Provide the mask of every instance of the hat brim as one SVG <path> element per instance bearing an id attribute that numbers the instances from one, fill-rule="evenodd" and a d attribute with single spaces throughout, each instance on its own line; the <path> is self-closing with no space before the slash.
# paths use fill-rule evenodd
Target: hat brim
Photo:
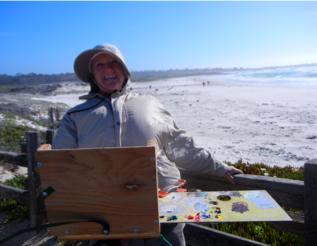
<path id="1" fill-rule="evenodd" d="M 125 76 L 127 81 L 129 79 L 130 75 L 129 71 L 126 66 L 122 59 L 114 54 L 108 51 L 101 49 L 89 49 L 79 54 L 75 60 L 74 65 L 74 70 L 76 74 L 81 81 L 89 83 L 92 82 L 91 79 L 91 74 L 89 70 L 90 62 L 91 58 L 95 56 L 100 53 L 101 54 L 105 54 L 110 56 L 114 58 L 122 67 Z"/>

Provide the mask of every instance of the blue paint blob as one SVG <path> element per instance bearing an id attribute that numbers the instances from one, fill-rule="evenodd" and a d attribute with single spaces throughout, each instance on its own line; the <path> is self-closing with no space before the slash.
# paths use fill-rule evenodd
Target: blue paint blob
<path id="1" fill-rule="evenodd" d="M 211 218 L 210 214 L 201 214 L 201 218 L 204 219 L 206 219 Z"/>
<path id="2" fill-rule="evenodd" d="M 169 217 L 168 216 L 167 221 L 170 221 L 177 220 L 177 216 L 174 215 Z"/>

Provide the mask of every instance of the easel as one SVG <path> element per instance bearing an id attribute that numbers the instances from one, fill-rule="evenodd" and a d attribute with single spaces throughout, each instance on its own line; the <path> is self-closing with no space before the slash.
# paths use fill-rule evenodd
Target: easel
<path id="1" fill-rule="evenodd" d="M 159 223 L 219 222 L 248 221 L 290 221 L 291 219 L 266 191 L 238 191 L 216 192 L 170 193 L 166 198 L 162 198 L 158 202 L 157 191 L 155 147 L 109 148 L 85 149 L 51 150 L 43 146 L 37 152 L 37 160 L 43 164 L 39 169 L 43 188 L 48 187 L 47 193 L 53 192 L 47 196 L 45 202 L 48 213 L 48 222 L 69 223 L 65 225 L 60 225 L 50 230 L 53 235 L 57 235 L 60 239 L 73 240 L 141 238 L 158 237 L 160 233 Z M 158 206 L 160 206 L 160 220 L 159 217 Z"/>
<path id="2" fill-rule="evenodd" d="M 53 150 L 47 145 L 43 145 L 38 150 L 36 155 L 37 159 L 41 164 L 39 170 L 48 219 L 49 223 L 70 223 L 49 229 L 51 234 L 56 235 L 59 239 L 72 240 L 107 239 L 140 238 L 158 237 L 160 235 L 158 207 L 155 147 L 108 148 Z"/>

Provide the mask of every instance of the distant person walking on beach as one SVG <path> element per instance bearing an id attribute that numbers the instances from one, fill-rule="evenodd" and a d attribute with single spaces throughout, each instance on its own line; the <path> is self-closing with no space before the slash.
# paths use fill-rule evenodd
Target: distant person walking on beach
<path id="1" fill-rule="evenodd" d="M 81 97 L 85 102 L 74 107 L 67 111 L 62 120 L 56 136 L 53 142 L 53 149 L 105 147 L 142 146 L 155 145 L 157 158 L 158 182 L 159 188 L 164 191 L 169 191 L 176 187 L 178 180 L 181 178 L 179 168 L 196 175 L 209 174 L 226 177 L 229 181 L 233 183 L 233 175 L 242 173 L 240 170 L 215 160 L 208 151 L 195 145 L 193 138 L 187 135 L 185 131 L 178 128 L 171 115 L 155 97 L 148 95 L 142 95 L 126 90 L 130 75 L 122 54 L 116 46 L 108 44 L 104 44 L 85 51 L 78 55 L 74 63 L 74 70 L 79 79 L 90 84 L 90 92 L 86 95 Z M 185 245 L 183 232 L 184 224 L 163 224 L 161 230 L 164 236 L 173 245 Z M 128 240 L 128 245 L 164 245 L 160 238 L 139 240 Z"/>

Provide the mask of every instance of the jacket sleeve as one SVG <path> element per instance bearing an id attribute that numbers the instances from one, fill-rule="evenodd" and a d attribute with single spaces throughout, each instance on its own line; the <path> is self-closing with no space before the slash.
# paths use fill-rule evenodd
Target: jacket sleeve
<path id="1" fill-rule="evenodd" d="M 203 148 L 196 146 L 194 141 L 192 137 L 188 135 L 185 131 L 178 128 L 171 115 L 163 106 L 162 104 L 158 102 L 158 112 L 162 117 L 164 122 L 164 126 L 161 132 L 161 137 L 160 141 L 164 151 L 168 159 L 176 164 L 178 168 L 196 174 L 211 174 L 219 176 L 223 176 L 225 173 L 228 167 L 227 165 L 219 161 L 215 160 L 212 156 L 210 152 Z"/>
<path id="2" fill-rule="evenodd" d="M 63 117 L 56 135 L 53 140 L 52 148 L 55 149 L 65 149 L 76 148 L 78 147 L 77 134 L 77 130 L 74 122 L 72 119 L 70 114 L 66 113 Z"/>

